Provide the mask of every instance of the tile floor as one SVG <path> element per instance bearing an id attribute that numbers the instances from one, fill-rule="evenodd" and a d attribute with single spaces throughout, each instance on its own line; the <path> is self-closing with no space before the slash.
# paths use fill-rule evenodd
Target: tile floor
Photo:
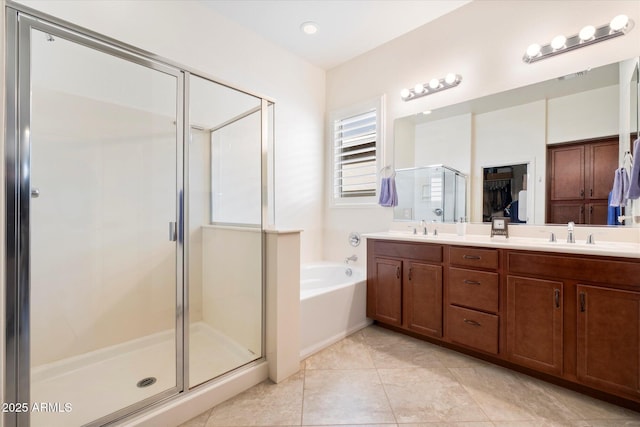
<path id="1" fill-rule="evenodd" d="M 640 426 L 640 413 L 621 408 L 446 349 L 371 325 L 303 361 L 299 373 L 279 384 L 266 381 L 192 419 L 179 427 L 258 426 L 352 426 L 445 427 L 552 427 L 559 426 L 582 427 L 605 427 Z"/>

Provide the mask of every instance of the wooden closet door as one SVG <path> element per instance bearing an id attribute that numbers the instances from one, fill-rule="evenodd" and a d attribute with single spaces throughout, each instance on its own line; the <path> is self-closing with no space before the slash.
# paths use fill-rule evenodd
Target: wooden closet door
<path id="1" fill-rule="evenodd" d="M 607 200 L 613 185 L 615 171 L 618 166 L 619 151 L 617 138 L 614 140 L 590 144 L 587 172 L 587 187 L 585 190 L 587 193 L 586 198 L 593 199 L 602 199 Z M 602 224 L 606 224 L 606 217 L 605 220 Z M 594 224 L 599 222 L 590 222 Z"/>
<path id="2" fill-rule="evenodd" d="M 584 168 L 585 160 L 585 148 L 582 144 L 578 146 L 574 146 L 551 148 L 549 152 L 550 182 L 550 196 L 551 200 L 575 200 L 584 198 L 584 186 L 585 172 Z"/>

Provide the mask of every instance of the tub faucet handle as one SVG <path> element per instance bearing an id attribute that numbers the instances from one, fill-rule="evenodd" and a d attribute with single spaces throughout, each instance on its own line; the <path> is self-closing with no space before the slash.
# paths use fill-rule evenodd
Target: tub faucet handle
<path id="1" fill-rule="evenodd" d="M 351 255 L 353 256 L 347 257 L 345 259 L 345 263 L 348 264 L 350 260 L 351 261 L 355 262 L 359 259 L 358 258 L 356 254 Z"/>

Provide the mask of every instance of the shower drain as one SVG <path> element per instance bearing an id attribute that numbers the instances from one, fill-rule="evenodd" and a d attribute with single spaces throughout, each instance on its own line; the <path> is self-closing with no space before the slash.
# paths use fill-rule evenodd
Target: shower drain
<path id="1" fill-rule="evenodd" d="M 138 388 L 142 388 L 150 386 L 154 384 L 157 380 L 155 377 L 147 377 L 137 382 L 137 386 Z"/>

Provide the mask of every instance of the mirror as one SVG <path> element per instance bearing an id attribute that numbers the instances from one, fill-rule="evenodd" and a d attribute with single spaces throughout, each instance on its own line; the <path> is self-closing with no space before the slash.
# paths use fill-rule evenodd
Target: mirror
<path id="1" fill-rule="evenodd" d="M 485 169 L 509 165 L 527 165 L 517 186 L 519 192 L 525 187 L 526 201 L 520 201 L 520 205 L 527 205 L 526 224 L 544 224 L 546 216 L 547 172 L 547 147 L 614 136 L 620 133 L 619 113 L 624 92 L 635 91 L 631 98 L 637 115 L 637 83 L 630 86 L 630 78 L 620 85 L 621 63 L 614 63 L 592 69 L 579 71 L 565 76 L 434 110 L 396 119 L 394 123 L 394 168 L 398 170 L 440 164 L 449 166 L 468 176 L 467 217 L 473 222 L 483 222 L 484 179 Z M 403 220 L 404 210 L 394 215 L 394 220 Z M 630 126 L 637 131 L 637 119 Z M 612 183 L 615 168 L 611 168 Z"/>
<path id="2" fill-rule="evenodd" d="M 640 92 L 640 63 L 637 63 L 631 79 L 630 90 L 630 124 L 632 139 L 640 138 L 640 112 L 639 108 Z"/>

